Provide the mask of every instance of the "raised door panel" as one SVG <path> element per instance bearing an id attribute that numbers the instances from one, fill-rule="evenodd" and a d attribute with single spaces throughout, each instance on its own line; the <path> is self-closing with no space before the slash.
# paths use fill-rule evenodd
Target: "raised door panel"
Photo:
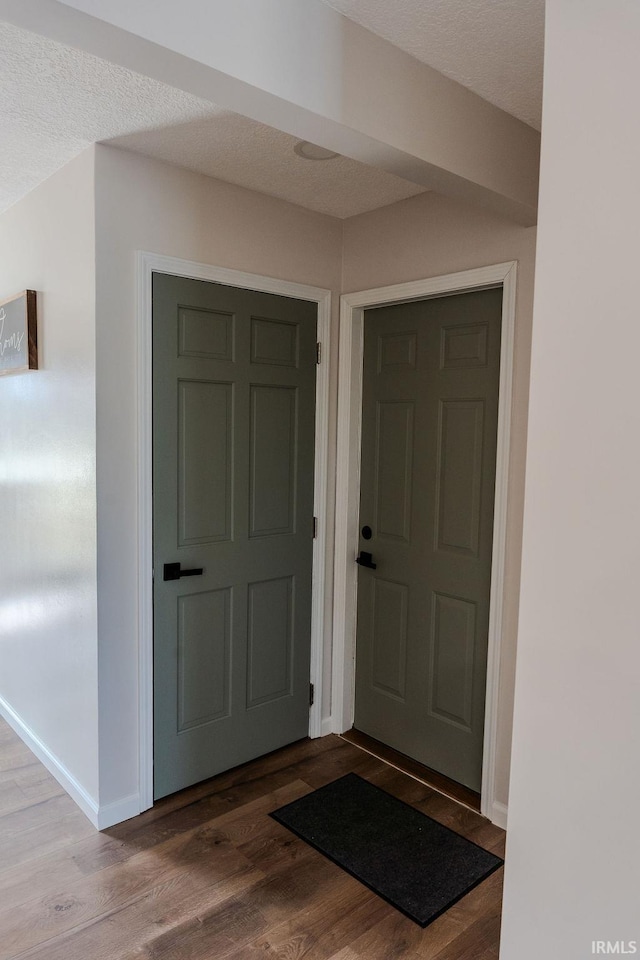
<path id="1" fill-rule="evenodd" d="M 481 511 L 484 399 L 471 400 L 444 400 L 440 402 L 438 424 L 436 515 L 436 548 L 477 556 L 478 552 Z"/>
<path id="2" fill-rule="evenodd" d="M 414 413 L 413 402 L 378 402 L 376 410 L 377 429 L 374 473 L 376 532 L 379 537 L 405 541 L 410 539 Z"/>
<path id="3" fill-rule="evenodd" d="M 231 588 L 181 596 L 178 600 L 178 667 L 177 676 L 178 732 L 204 725 L 229 716 L 231 646 Z"/>
<path id="4" fill-rule="evenodd" d="M 228 540 L 231 536 L 233 504 L 232 475 L 232 441 L 233 385 L 229 383 L 215 383 L 180 379 L 178 383 L 178 434 L 177 443 L 178 465 L 178 546 Z"/>
<path id="5" fill-rule="evenodd" d="M 476 324 L 452 324 L 441 327 L 441 352 L 440 365 L 442 370 L 482 367 L 487 366 L 488 350 L 489 323 L 478 323 Z"/>
<path id="6" fill-rule="evenodd" d="M 294 577 L 285 577 L 248 584 L 248 646 L 247 669 L 247 708 L 292 695 L 293 657 Z"/>
<path id="7" fill-rule="evenodd" d="M 432 716 L 470 731 L 472 722 L 474 667 L 476 640 L 476 603 L 464 599 L 435 593 L 433 597 L 431 629 L 431 658 L 428 697 L 429 710 Z"/>
<path id="8" fill-rule="evenodd" d="M 178 313 L 178 356 L 230 361 L 234 360 L 235 318 L 233 314 L 186 307 L 180 307 Z"/>
<path id="9" fill-rule="evenodd" d="M 400 372 L 407 369 L 414 369 L 416 365 L 417 345 L 417 335 L 414 331 L 408 333 L 380 336 L 378 340 L 378 374 L 383 372 L 390 373 Z"/>
<path id="10" fill-rule="evenodd" d="M 297 367 L 299 354 L 299 324 L 264 318 L 252 317 L 251 322 L 251 363 Z"/>
<path id="11" fill-rule="evenodd" d="M 297 388 L 291 387 L 252 385 L 250 407 L 250 537 L 262 537 L 294 533 L 295 516 L 295 489 L 297 450 Z"/>
<path id="12" fill-rule="evenodd" d="M 382 694 L 401 700 L 405 698 L 406 680 L 406 654 L 407 632 L 408 590 L 406 585 L 375 578 L 373 593 L 373 613 L 372 618 L 373 632 L 372 687 Z"/>

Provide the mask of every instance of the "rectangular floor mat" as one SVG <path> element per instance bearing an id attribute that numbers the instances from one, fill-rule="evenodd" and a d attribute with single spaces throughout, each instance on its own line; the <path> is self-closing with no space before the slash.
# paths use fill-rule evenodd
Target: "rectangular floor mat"
<path id="1" fill-rule="evenodd" d="M 271 813 L 273 818 L 319 851 L 424 928 L 503 864 L 503 860 L 457 834 L 419 811 L 355 774 L 351 773 Z"/>

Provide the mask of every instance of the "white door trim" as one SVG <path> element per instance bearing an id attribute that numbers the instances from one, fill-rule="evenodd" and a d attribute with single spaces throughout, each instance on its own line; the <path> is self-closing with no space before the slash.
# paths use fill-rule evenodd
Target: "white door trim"
<path id="1" fill-rule="evenodd" d="M 314 684 L 316 696 L 310 711 L 309 737 L 321 736 L 324 627 L 325 566 L 327 543 L 328 438 L 329 379 L 331 291 L 325 289 L 140 251 L 137 255 L 137 306 L 136 317 L 137 337 L 138 533 L 139 733 L 140 811 L 153 806 L 153 560 L 152 537 L 152 274 L 156 272 L 209 281 L 315 302 L 318 306 L 317 338 L 322 344 L 322 354 L 325 359 L 317 368 L 314 503 L 314 513 L 318 519 L 317 534 L 313 546 L 312 621 L 310 682 Z"/>
<path id="2" fill-rule="evenodd" d="M 495 774 L 498 694 L 500 674 L 511 422 L 517 261 L 513 261 L 459 273 L 343 295 L 341 299 L 339 365 L 334 592 L 332 698 L 332 731 L 341 734 L 352 727 L 354 718 L 357 569 L 355 562 L 359 541 L 359 507 L 364 310 L 368 308 L 470 290 L 502 286 L 503 292 L 495 499 L 485 721 L 481 799 L 482 813 L 494 822 L 506 827 L 506 808 L 495 799 Z"/>

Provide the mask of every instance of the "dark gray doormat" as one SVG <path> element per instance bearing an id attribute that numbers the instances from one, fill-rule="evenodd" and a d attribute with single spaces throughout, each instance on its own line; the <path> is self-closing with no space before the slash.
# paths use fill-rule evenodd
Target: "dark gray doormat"
<path id="1" fill-rule="evenodd" d="M 503 864 L 502 860 L 355 774 L 351 773 L 271 813 L 272 817 L 338 865 L 421 926 L 428 925 Z"/>

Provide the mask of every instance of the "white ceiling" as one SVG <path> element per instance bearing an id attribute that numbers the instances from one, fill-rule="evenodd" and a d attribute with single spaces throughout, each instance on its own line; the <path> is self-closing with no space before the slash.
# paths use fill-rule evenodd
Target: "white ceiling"
<path id="1" fill-rule="evenodd" d="M 423 187 L 344 157 L 322 162 L 303 160 L 292 152 L 297 139 L 143 76 L 48 39 L 0 22 L 0 89 L 2 93 L 0 120 L 0 210 L 6 209 L 93 142 L 108 142 L 287 200 L 316 211 L 343 218 L 423 192 Z"/>
<path id="2" fill-rule="evenodd" d="M 142 132 L 115 138 L 113 144 L 298 204 L 309 209 L 339 218 L 347 218 L 424 192 L 424 188 L 386 172 L 342 156 L 321 162 L 302 159 L 294 153 L 297 138 L 230 112 L 211 119 L 194 120 L 171 128 Z"/>
<path id="3" fill-rule="evenodd" d="M 545 0 L 390 0 L 322 0 L 336 10 L 452 79 L 459 82 L 503 110 L 539 130 L 541 122 L 542 86 Z"/>
<path id="4" fill-rule="evenodd" d="M 54 41 L 0 22 L 0 211 L 5 209 L 95 141 L 112 143 L 338 217 L 348 217 L 423 192 L 418 185 L 344 157 L 325 162 L 306 161 L 293 154 L 295 138 L 163 84 Z M 539 127 L 542 68 L 543 0 L 382 0 L 325 0 L 329 5 L 530 124 Z"/>
<path id="5" fill-rule="evenodd" d="M 154 125 L 159 126 L 215 114 L 215 107 L 108 63 L 0 21 L 0 83 L 1 99 L 0 126 L 0 207 L 4 209 L 62 166 L 93 142 Z"/>

